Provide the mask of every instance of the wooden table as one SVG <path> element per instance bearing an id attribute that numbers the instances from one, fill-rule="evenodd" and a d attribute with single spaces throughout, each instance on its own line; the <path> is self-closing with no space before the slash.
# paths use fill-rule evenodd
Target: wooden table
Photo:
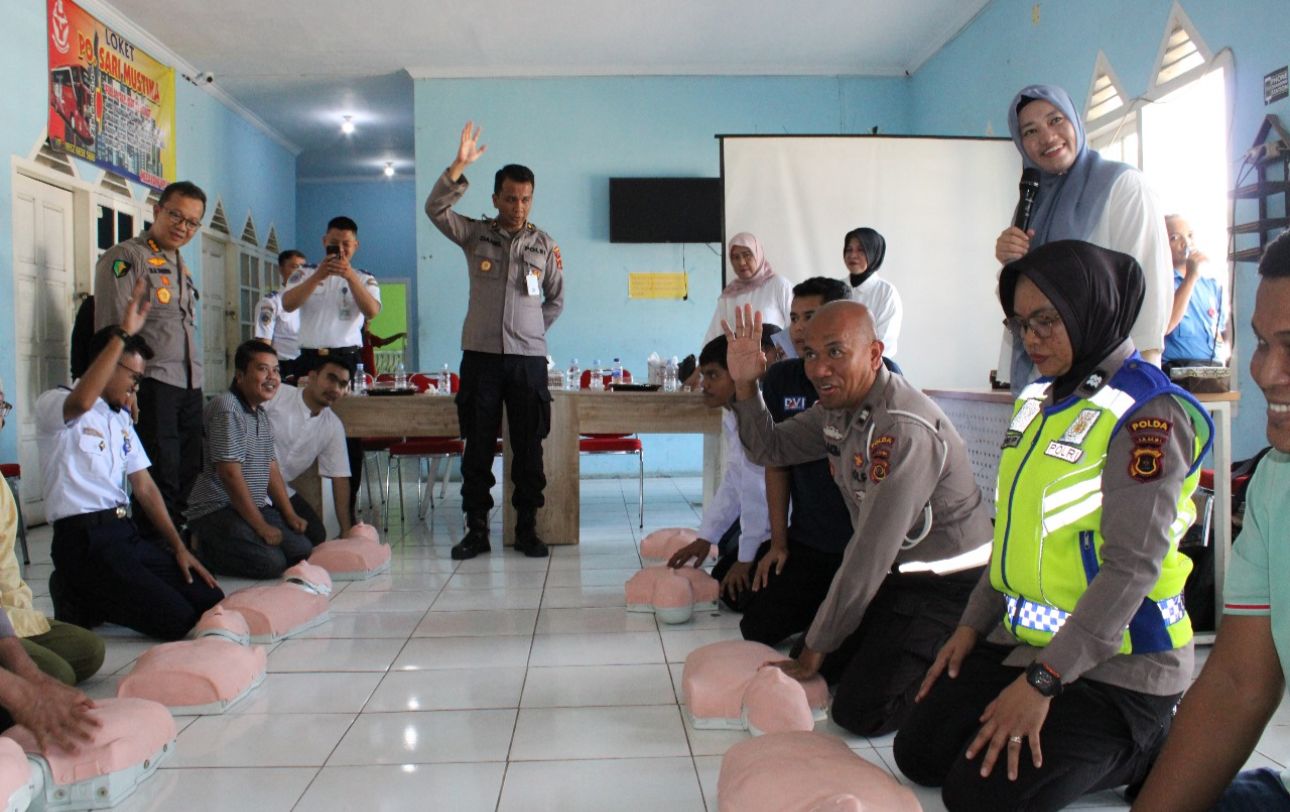
<path id="1" fill-rule="evenodd" d="M 580 500 L 580 458 L 577 441 L 580 433 L 619 433 L 702 434 L 704 438 L 704 500 L 711 498 L 721 477 L 721 411 L 705 407 L 700 393 L 553 391 L 550 434 L 543 444 L 547 486 L 545 490 L 546 507 L 538 513 L 538 534 L 549 544 L 577 544 L 579 540 Z M 460 436 L 454 399 L 427 394 L 400 397 L 352 397 L 342 399 L 333 407 L 345 426 L 349 437 Z M 504 434 L 503 499 L 503 524 L 505 543 L 513 544 L 515 516 L 511 503 L 510 444 Z"/>
<path id="2" fill-rule="evenodd" d="M 982 390 L 925 390 L 926 394 L 940 406 L 965 440 L 976 479 L 992 511 L 1001 440 L 1011 418 L 1014 400 L 1007 391 Z M 1214 470 L 1213 539 L 1218 554 L 1213 557 L 1215 573 L 1216 624 L 1221 622 L 1222 590 L 1231 550 L 1231 410 L 1241 396 L 1236 392 L 1193 395 L 1210 413 L 1214 421 L 1212 464 Z M 1197 643 L 1212 643 L 1213 633 L 1203 632 L 1196 635 Z"/>

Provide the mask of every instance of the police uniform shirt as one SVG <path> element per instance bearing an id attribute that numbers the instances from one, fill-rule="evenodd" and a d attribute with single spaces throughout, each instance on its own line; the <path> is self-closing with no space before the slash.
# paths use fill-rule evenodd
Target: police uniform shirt
<path id="1" fill-rule="evenodd" d="M 145 323 L 138 333 L 155 353 L 154 358 L 146 362 L 145 376 L 175 387 L 199 389 L 203 386 L 202 351 L 196 340 L 196 318 L 199 296 L 192 279 L 178 251 L 166 252 L 146 232 L 109 249 L 98 261 L 95 271 L 95 331 L 120 322 L 137 280 L 143 278 L 147 280 L 147 296 L 151 306 Z"/>
<path id="2" fill-rule="evenodd" d="M 830 653 L 860 626 L 868 604 L 893 568 L 903 572 L 949 572 L 986 565 L 994 532 L 961 437 L 937 405 L 905 379 L 881 366 L 864 402 L 854 411 L 824 409 L 821 404 L 776 425 L 760 396 L 735 402 L 740 437 L 752 461 L 767 465 L 793 465 L 826 457 L 834 480 L 850 510 L 854 532 L 829 591 L 807 633 L 806 644 L 816 652 Z"/>
<path id="3" fill-rule="evenodd" d="M 91 409 L 70 422 L 63 421 L 63 405 L 71 390 L 60 388 L 44 392 L 36 401 L 38 451 L 42 460 L 42 483 L 46 520 L 51 522 L 64 518 L 123 506 L 129 501 L 124 485 L 126 476 L 150 467 L 150 462 L 135 432 L 128 411 L 115 411 L 101 398 L 97 399 Z"/>
<path id="4" fill-rule="evenodd" d="M 349 478 L 350 472 L 343 425 L 331 408 L 325 407 L 315 416 L 304 401 L 302 388 L 280 386 L 273 399 L 265 404 L 273 435 L 275 453 L 281 474 L 287 483 L 304 473 L 317 459 L 319 476 Z"/>
<path id="5" fill-rule="evenodd" d="M 545 334 L 563 309 L 563 265 L 559 248 L 549 234 L 528 222 L 513 235 L 492 219 L 474 220 L 451 210 L 466 192 L 468 184 L 464 176 L 455 183 L 448 179 L 446 170 L 439 178 L 426 201 L 425 210 L 430 219 L 443 234 L 461 247 L 466 257 L 470 282 L 468 308 L 462 331 L 462 350 L 486 353 L 545 357 L 547 353 Z M 534 284 L 539 293 L 531 295 L 529 284 Z"/>
<path id="6" fill-rule="evenodd" d="M 1044 649 L 1043 659 L 1068 682 L 1082 677 L 1145 693 L 1167 695 L 1187 689 L 1193 673 L 1193 646 L 1146 654 L 1118 655 L 1124 625 L 1160 575 L 1160 565 L 1171 544 L 1167 531 L 1177 515 L 1178 494 L 1191 463 L 1195 435 L 1187 413 L 1172 396 L 1162 395 L 1145 402 L 1132 413 L 1134 422 L 1147 418 L 1170 426 L 1162 451 L 1159 475 L 1145 480 L 1132 476 L 1130 463 L 1137 441 L 1127 425 L 1113 436 L 1106 452 L 1107 462 L 1102 474 L 1102 561 L 1097 575 L 1079 601 L 1076 610 Z M 1003 595 L 992 588 L 988 570 L 973 591 L 961 621 L 996 643 L 1016 647 L 1003 664 L 1025 668 L 1041 650 L 1021 644 L 1001 625 L 1005 604 Z M 1100 364 L 1099 369 L 1118 369 L 1134 349 L 1127 340 Z M 1081 397 L 1091 397 L 1109 382 L 1112 376 L 1106 375 L 1097 387 L 1076 390 Z M 1050 391 L 1044 406 L 1054 405 Z"/>
<path id="7" fill-rule="evenodd" d="M 317 286 L 309 297 L 295 312 L 299 314 L 298 347 L 312 349 L 348 347 L 361 347 L 364 316 L 355 301 L 348 281 L 342 276 L 330 275 Z M 381 299 L 379 283 L 373 275 L 363 270 L 355 269 L 366 290 L 379 303 Z M 294 272 L 288 280 L 286 290 L 300 286 L 318 267 L 306 265 Z"/>
<path id="8" fill-rule="evenodd" d="M 253 336 L 271 343 L 280 360 L 291 360 L 299 357 L 299 346 L 300 310 L 287 312 L 282 304 L 281 291 L 273 291 L 262 298 L 257 306 Z"/>

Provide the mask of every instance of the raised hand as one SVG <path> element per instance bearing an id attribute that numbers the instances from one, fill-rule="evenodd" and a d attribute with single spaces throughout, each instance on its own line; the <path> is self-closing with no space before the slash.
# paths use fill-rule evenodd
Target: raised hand
<path id="1" fill-rule="evenodd" d="M 722 327 L 727 339 L 727 370 L 736 385 L 747 385 L 755 383 L 766 371 L 767 361 L 761 347 L 762 320 L 760 311 L 754 312 L 750 303 L 735 309 L 735 324 L 733 328 L 723 318 Z"/>
<path id="2" fill-rule="evenodd" d="M 473 122 L 468 121 L 462 131 L 456 161 L 464 167 L 473 163 L 481 157 L 487 149 L 487 145 L 479 145 L 478 141 L 483 128 L 474 127 Z"/>

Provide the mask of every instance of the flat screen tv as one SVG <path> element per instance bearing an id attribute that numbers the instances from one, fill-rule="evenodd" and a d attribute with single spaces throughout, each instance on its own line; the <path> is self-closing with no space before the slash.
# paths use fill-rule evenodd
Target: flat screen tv
<path id="1" fill-rule="evenodd" d="M 610 243 L 720 243 L 722 239 L 722 187 L 720 178 L 610 178 Z"/>

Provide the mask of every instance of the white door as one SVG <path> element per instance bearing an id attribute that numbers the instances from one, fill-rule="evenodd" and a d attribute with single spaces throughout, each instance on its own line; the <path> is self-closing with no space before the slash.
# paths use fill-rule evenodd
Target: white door
<path id="1" fill-rule="evenodd" d="M 42 392 L 69 381 L 69 336 L 79 300 L 75 297 L 73 258 L 73 193 L 15 173 L 13 180 L 14 319 L 17 342 L 17 376 L 14 392 L 16 427 L 19 434 L 19 460 L 23 473 L 22 507 L 27 524 L 44 523 L 40 459 L 36 445 L 35 401 Z"/>
<path id="2" fill-rule="evenodd" d="M 201 323 L 204 372 L 204 388 L 207 395 L 217 394 L 226 389 L 230 381 L 229 366 L 226 348 L 226 272 L 225 259 L 227 248 L 226 242 L 202 234 Z"/>

